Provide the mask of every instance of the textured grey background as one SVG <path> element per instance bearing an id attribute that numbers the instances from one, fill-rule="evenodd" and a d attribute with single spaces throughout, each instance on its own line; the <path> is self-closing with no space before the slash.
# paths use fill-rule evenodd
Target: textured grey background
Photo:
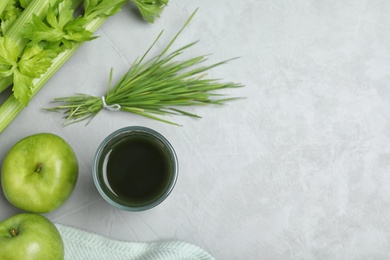
<path id="1" fill-rule="evenodd" d="M 10 127 L 0 135 L 0 158 L 4 157 L 8 149 L 22 137 L 38 132 L 51 132 L 63 136 L 74 148 L 80 160 L 80 177 L 74 192 L 64 206 L 46 216 L 57 222 L 70 225 L 110 237 L 130 241 L 152 241 L 164 239 L 179 239 L 202 247 L 219 259 L 390 259 L 390 149 L 389 145 L 390 131 L 390 2 L 375 0 L 294 0 L 217 0 L 211 1 L 189 0 L 171 0 L 161 18 L 151 25 L 143 23 L 134 15 L 131 4 L 105 23 L 97 33 L 101 38 L 85 44 L 49 82 Z M 136 58 L 142 54 L 160 31 L 165 28 L 164 36 L 152 54 L 156 54 L 170 39 L 198 6 L 199 12 L 176 43 L 176 48 L 194 40 L 201 41 L 185 55 L 211 54 L 209 63 L 233 57 L 240 58 L 212 71 L 209 76 L 243 83 L 245 88 L 226 91 L 230 96 L 243 96 L 248 98 L 219 107 L 190 108 L 204 117 L 199 120 L 180 117 L 172 118 L 184 126 L 176 127 L 127 114 L 104 111 L 87 126 L 79 124 L 63 128 L 61 116 L 43 111 L 53 98 L 79 92 L 101 95 L 105 92 L 110 68 L 114 68 L 115 78 L 119 77 Z M 142 125 L 156 129 L 168 138 L 176 149 L 180 162 L 180 175 L 174 192 L 164 203 L 152 210 L 140 213 L 129 213 L 113 209 L 98 194 L 91 179 L 91 163 L 96 149 L 105 136 L 117 129 L 129 125 Z M 19 211 L 0 196 L 0 218 L 4 219 Z"/>

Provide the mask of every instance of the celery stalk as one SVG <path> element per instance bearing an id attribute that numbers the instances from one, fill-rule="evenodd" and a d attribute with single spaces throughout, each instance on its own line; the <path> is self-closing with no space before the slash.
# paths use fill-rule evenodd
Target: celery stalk
<path id="1" fill-rule="evenodd" d="M 39 78 L 34 80 L 34 88 L 32 94 L 34 97 L 38 92 L 45 84 L 59 69 L 77 50 L 82 44 L 80 43 L 73 46 L 73 47 L 59 54 L 53 61 L 53 63 L 49 70 L 45 73 Z M 26 107 L 18 101 L 12 94 L 0 107 L 0 133 L 4 131 L 4 130 L 23 110 Z M 92 32 L 94 32 L 105 22 L 108 17 L 99 17 L 95 19 L 88 24 L 87 29 Z"/>
<path id="2" fill-rule="evenodd" d="M 22 13 L 11 26 L 5 35 L 13 40 L 20 46 L 19 51 L 19 56 L 23 52 L 24 48 L 27 44 L 28 40 L 23 36 L 21 28 L 32 21 L 33 15 L 43 18 L 46 16 L 48 9 L 48 4 L 53 5 L 60 0 L 32 0 L 25 9 Z M 12 76 L 0 78 L 0 93 L 9 87 L 13 82 Z M 83 0 L 73 0 L 72 8 L 77 8 L 81 4 Z M 0 3 L 0 12 L 3 3 L 8 1 L 0 0 L 5 2 Z"/>
<path id="3" fill-rule="evenodd" d="M 1 93 L 9 87 L 13 82 L 13 78 L 11 75 L 10 77 L 6 77 L 0 78 L 0 93 Z"/>
<path id="4" fill-rule="evenodd" d="M 19 47 L 20 45 L 19 52 L 19 56 L 23 52 L 24 48 L 28 42 L 28 40 L 24 38 L 22 32 L 21 28 L 25 25 L 31 21 L 34 14 L 41 18 L 45 17 L 48 9 L 47 6 L 52 5 L 59 0 L 35 0 L 28 4 L 26 8 L 21 14 L 14 22 L 4 36 L 11 38 Z M 0 79 L 0 93 L 10 86 L 13 80 L 11 75 L 11 77 L 5 77 Z"/>

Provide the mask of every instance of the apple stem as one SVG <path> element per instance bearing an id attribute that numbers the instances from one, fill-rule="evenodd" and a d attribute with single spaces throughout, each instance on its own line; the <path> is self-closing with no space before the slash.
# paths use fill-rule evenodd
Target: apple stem
<path id="1" fill-rule="evenodd" d="M 12 237 L 14 237 L 18 235 L 18 233 L 16 229 L 12 228 L 13 229 L 10 229 L 9 233 L 10 233 Z"/>
<path id="2" fill-rule="evenodd" d="M 43 167 L 43 163 L 39 162 L 36 167 L 36 168 L 35 172 L 40 173 L 41 172 Z"/>

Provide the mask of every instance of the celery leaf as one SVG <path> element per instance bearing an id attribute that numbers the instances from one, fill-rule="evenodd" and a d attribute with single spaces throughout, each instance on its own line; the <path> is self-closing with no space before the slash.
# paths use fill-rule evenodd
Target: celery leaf
<path id="1" fill-rule="evenodd" d="M 19 48 L 15 42 L 11 39 L 8 37 L 0 37 L 0 76 L 5 77 L 12 75 L 14 69 L 17 63 L 18 59 Z"/>
<path id="2" fill-rule="evenodd" d="M 12 90 L 15 97 L 19 102 L 25 106 L 29 103 L 31 95 L 32 95 L 32 89 L 33 87 L 32 78 L 23 74 L 17 69 L 16 68 L 13 75 L 13 79 L 14 85 Z"/>
<path id="3" fill-rule="evenodd" d="M 82 42 L 94 39 L 91 32 L 85 29 L 86 21 L 83 17 L 74 18 L 73 16 L 74 10 L 71 8 L 72 2 L 68 0 L 60 3 L 57 8 L 51 7 L 48 12 L 46 19 L 42 20 L 38 17 L 34 15 L 32 22 L 27 25 L 22 29 L 25 37 L 31 40 L 30 45 L 34 45 L 38 43 L 45 42 L 58 43 L 57 46 L 65 45 L 65 48 L 71 48 L 73 42 Z"/>
<path id="4" fill-rule="evenodd" d="M 52 25 L 48 19 L 48 21 L 53 27 L 54 29 L 56 25 L 59 30 L 60 30 L 64 28 L 66 24 L 74 20 L 74 19 L 73 15 L 74 11 L 72 8 L 72 1 L 68 1 L 70 0 L 59 3 L 58 9 L 58 13 L 57 18 Z M 54 12 L 52 11 L 47 14 L 53 13 L 54 15 Z"/>
<path id="5" fill-rule="evenodd" d="M 19 3 L 22 8 L 26 8 L 28 4 L 31 0 L 19 0 Z"/>
<path id="6" fill-rule="evenodd" d="M 164 7 L 168 4 L 168 0 L 132 0 L 136 5 L 144 19 L 149 22 L 152 23 L 154 22 L 155 18 L 158 18 Z"/>
<path id="7" fill-rule="evenodd" d="M 85 13 L 84 17 L 88 20 L 91 20 L 100 17 L 110 16 L 115 14 L 120 11 L 122 6 L 128 1 L 126 0 L 85 0 L 84 3 Z"/>
<path id="8" fill-rule="evenodd" d="M 27 47 L 24 51 L 22 56 L 19 60 L 15 69 L 13 69 L 13 86 L 12 90 L 15 97 L 21 104 L 27 106 L 32 95 L 33 81 L 34 78 L 38 78 L 50 68 L 52 61 L 57 55 L 56 51 L 48 50 L 42 50 L 38 45 L 31 47 Z"/>
<path id="9" fill-rule="evenodd" d="M 52 61 L 57 55 L 56 51 L 47 50 L 43 50 L 38 46 L 35 46 L 26 48 L 23 54 L 18 63 L 18 66 L 21 73 L 32 78 L 39 78 L 41 74 L 45 73 L 52 63 Z"/>
<path id="10" fill-rule="evenodd" d="M 25 37 L 31 40 L 30 45 L 34 45 L 42 41 L 50 40 L 51 41 L 57 41 L 61 39 L 62 37 L 62 32 L 50 27 L 39 18 L 38 16 L 34 15 L 32 19 L 32 22 L 26 25 L 22 30 Z"/>

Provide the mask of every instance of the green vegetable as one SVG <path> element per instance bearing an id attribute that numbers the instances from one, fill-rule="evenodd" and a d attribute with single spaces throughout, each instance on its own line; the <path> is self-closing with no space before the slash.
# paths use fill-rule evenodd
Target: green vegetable
<path id="1" fill-rule="evenodd" d="M 37 15 L 33 15 L 32 23 L 26 25 L 22 30 L 24 37 L 30 39 L 29 45 L 35 45 L 41 43 L 45 43 L 45 49 L 52 49 L 61 52 L 63 47 L 69 49 L 74 42 L 84 42 L 92 39 L 92 32 L 85 29 L 85 26 L 88 21 L 85 17 L 80 17 L 74 18 L 74 9 L 72 9 L 72 1 L 68 0 L 64 0 L 53 8 L 49 8 L 46 18 L 42 20 Z"/>
<path id="2" fill-rule="evenodd" d="M 34 78 L 38 78 L 50 67 L 52 59 L 63 50 L 63 46 L 70 48 L 69 37 L 66 36 L 75 34 L 75 30 L 65 30 L 72 25 L 73 19 L 73 5 L 78 4 L 80 0 L 74 2 L 70 0 L 65 0 L 61 1 L 55 0 L 51 0 L 46 7 L 39 11 L 37 2 L 43 3 L 42 0 L 38 0 L 32 2 L 14 23 L 3 37 L 5 39 L 9 38 L 8 42 L 13 42 L 8 46 L 8 50 L 14 49 L 12 57 L 0 56 L 2 60 L 3 69 L 0 73 L 10 72 L 8 76 L 3 78 L 0 82 L 0 90 L 5 90 L 13 81 L 13 93 L 20 103 L 27 105 L 31 97 L 33 87 L 32 82 Z M 29 68 L 35 71 L 20 70 L 20 60 L 22 60 L 27 52 L 30 64 Z M 44 39 L 40 37 L 44 33 L 51 30 L 56 31 L 60 36 L 49 34 L 50 40 Z M 44 27 L 44 22 L 48 23 L 48 27 Z M 85 31 L 84 27 L 79 29 L 79 31 Z M 63 45 L 65 39 L 68 45 Z M 23 18 L 26 18 L 21 22 L 19 20 Z"/>
<path id="3" fill-rule="evenodd" d="M 75 52 L 81 45 L 83 40 L 93 39 L 92 35 L 104 22 L 108 17 L 116 14 L 128 0 L 84 0 L 84 15 L 71 19 L 70 12 L 73 17 L 73 9 L 76 1 L 80 2 L 80 0 L 74 0 L 70 6 L 69 0 L 36 0 L 31 2 L 14 23 L 4 37 L 4 45 L 7 44 L 7 49 L 0 53 L 0 91 L 6 88 L 1 85 L 2 82 L 11 77 L 14 81 L 13 88 L 13 93 L 0 107 L 0 132 L 2 132 L 24 108 L 28 102 L 54 74 Z M 15 26 L 17 26 L 19 34 L 9 38 L 12 40 L 6 40 L 8 34 L 16 31 Z M 35 52 L 31 50 L 27 52 L 31 61 L 30 63 L 23 58 L 29 48 L 34 48 Z M 49 39 L 48 35 L 53 35 L 57 34 L 58 38 L 53 42 Z M 45 70 L 44 65 L 47 66 L 48 56 L 52 64 Z M 40 67 L 39 73 L 44 72 L 38 76 L 33 71 Z M 37 51 L 39 46 L 41 52 L 46 52 L 47 56 Z M 42 20 L 45 26 L 38 22 L 38 17 Z M 77 38 L 72 38 L 69 34 L 76 34 Z M 26 13 L 28 11 L 30 20 L 28 21 Z M 42 3 L 39 10 L 38 2 Z M 15 58 L 17 53 L 19 53 L 19 57 Z M 30 36 L 24 39 L 25 35 Z M 45 12 L 41 10 L 46 8 Z M 23 36 L 20 38 L 15 36 Z M 46 13 L 46 16 L 41 14 Z M 32 68 L 36 66 L 34 70 Z"/>
<path id="4" fill-rule="evenodd" d="M 1 21 L 0 30 L 0 36 L 3 36 L 4 34 L 26 7 L 31 0 L 2 0 L 0 3 L 0 23 Z"/>
<path id="5" fill-rule="evenodd" d="M 19 0 L 2 0 L 0 4 L 0 36 L 10 38 L 13 44 L 18 46 L 18 54 L 19 56 L 23 49 L 22 46 L 28 41 L 25 39 L 23 39 L 23 35 L 21 32 L 21 28 L 29 21 L 28 17 L 33 14 L 41 16 L 45 15 L 44 9 L 41 10 L 37 9 L 36 3 L 32 4 L 24 13 L 24 10 L 27 6 L 31 0 L 17 1 Z M 0 93 L 3 91 L 13 83 L 13 79 L 12 74 L 8 76 L 2 76 L 0 79 Z"/>
<path id="6" fill-rule="evenodd" d="M 162 10 L 162 7 L 168 4 L 168 0 L 153 0 L 155 1 L 147 0 L 134 0 L 132 1 L 136 4 L 140 11 L 142 15 L 148 22 L 153 23 L 155 18 L 159 16 Z"/>
<path id="7" fill-rule="evenodd" d="M 4 20 L 3 19 L 3 15 L 4 11 L 6 8 L 8 4 L 8 1 L 4 0 L 5 1 L 1 1 L 0 4 L 0 21 Z"/>
<path id="8" fill-rule="evenodd" d="M 158 115 L 184 115 L 194 117 L 199 117 L 199 116 L 177 108 L 178 107 L 198 105 L 220 104 L 236 98 L 224 98 L 213 91 L 224 89 L 241 87 L 242 85 L 234 83 L 221 83 L 214 79 L 205 79 L 206 72 L 215 67 L 226 63 L 228 61 L 224 61 L 208 66 L 196 66 L 206 61 L 206 56 L 200 56 L 182 61 L 175 61 L 174 59 L 180 56 L 184 51 L 193 46 L 195 42 L 184 46 L 168 54 L 167 53 L 172 44 L 195 14 L 195 11 L 183 27 L 163 51 L 157 57 L 144 61 L 145 57 L 158 40 L 162 34 L 161 32 L 155 41 L 142 57 L 132 65 L 126 74 L 112 88 L 112 70 L 110 74 L 109 87 L 107 94 L 103 97 L 80 94 L 73 96 L 55 99 L 54 102 L 58 102 L 63 103 L 56 107 L 47 109 L 51 111 L 63 111 L 65 115 L 65 125 L 93 118 L 104 108 L 112 110 L 119 110 L 136 114 L 168 123 L 178 125 L 175 123 L 167 120 Z"/>
<path id="9" fill-rule="evenodd" d="M 4 36 L 4 35 L 12 24 L 26 7 L 27 5 L 31 0 L 20 1 L 14 0 L 3 0 L 1 1 L 0 2 L 0 37 Z M 0 93 L 6 88 L 12 84 L 13 79 L 10 75 L 6 77 L 2 76 L 0 79 Z"/>
<path id="10" fill-rule="evenodd" d="M 0 37 L 0 76 L 7 77 L 12 77 L 14 85 L 13 90 L 14 95 L 22 104 L 27 105 L 30 99 L 30 94 L 33 87 L 33 79 L 37 78 L 49 68 L 52 60 L 56 55 L 55 51 L 47 50 L 43 50 L 38 46 L 36 45 L 26 49 L 19 59 L 19 46 L 11 39 L 7 37 Z"/>

